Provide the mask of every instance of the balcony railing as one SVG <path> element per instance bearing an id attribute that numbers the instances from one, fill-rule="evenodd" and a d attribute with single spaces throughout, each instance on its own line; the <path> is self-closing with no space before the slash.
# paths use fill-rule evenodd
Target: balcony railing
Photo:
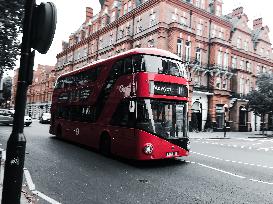
<path id="1" fill-rule="evenodd" d="M 232 92 L 231 95 L 232 98 L 243 99 L 247 99 L 247 94 L 238 93 L 234 92 Z"/>

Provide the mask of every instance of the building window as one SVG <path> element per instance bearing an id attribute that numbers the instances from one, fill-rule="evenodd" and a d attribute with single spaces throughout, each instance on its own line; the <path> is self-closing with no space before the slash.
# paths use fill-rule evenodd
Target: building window
<path id="1" fill-rule="evenodd" d="M 261 56 L 265 55 L 264 54 L 264 48 L 261 48 L 260 51 Z"/>
<path id="2" fill-rule="evenodd" d="M 186 41 L 185 45 L 186 47 L 185 46 L 185 51 L 186 61 L 189 62 L 190 62 L 191 52 L 191 42 L 190 41 Z"/>
<path id="3" fill-rule="evenodd" d="M 247 71 L 249 71 L 250 73 L 251 69 L 251 63 L 247 61 L 246 62 L 246 67 Z"/>
<path id="4" fill-rule="evenodd" d="M 218 4 L 216 7 L 216 14 L 217 16 L 221 16 L 222 14 L 221 8 Z"/>
<path id="5" fill-rule="evenodd" d="M 201 7 L 201 3 L 200 0 L 196 0 L 195 4 L 197 8 L 198 7 Z"/>
<path id="6" fill-rule="evenodd" d="M 218 65 L 222 65 L 223 63 L 222 59 L 223 61 L 223 55 L 222 51 L 218 51 L 218 55 L 217 62 Z"/>
<path id="7" fill-rule="evenodd" d="M 227 90 L 227 86 L 228 80 L 226 79 L 224 79 L 222 85 L 222 89 Z"/>
<path id="8" fill-rule="evenodd" d="M 180 19 L 180 23 L 185 26 L 187 25 L 187 21 L 186 12 L 183 12 L 183 14 Z"/>
<path id="9" fill-rule="evenodd" d="M 177 9 L 175 9 L 174 13 L 172 15 L 172 20 L 173 22 L 177 22 L 178 17 L 177 13 Z"/>
<path id="10" fill-rule="evenodd" d="M 116 19 L 116 13 L 117 12 L 113 11 L 111 17 L 111 22 L 114 22 Z"/>
<path id="11" fill-rule="evenodd" d="M 137 33 L 141 32 L 142 31 L 142 27 L 141 22 L 142 20 L 139 15 L 139 18 L 138 18 L 136 26 L 137 26 Z"/>
<path id="12" fill-rule="evenodd" d="M 201 76 L 197 73 L 196 72 L 194 79 L 194 85 L 196 86 L 200 86 L 201 84 Z"/>
<path id="13" fill-rule="evenodd" d="M 244 50 L 247 51 L 248 51 L 248 42 L 246 41 L 244 41 Z"/>
<path id="14" fill-rule="evenodd" d="M 237 61 L 236 57 L 232 57 L 232 68 L 235 69 L 237 68 Z"/>
<path id="15" fill-rule="evenodd" d="M 239 93 L 243 94 L 245 89 L 245 80 L 241 78 L 240 79 L 240 89 Z"/>
<path id="16" fill-rule="evenodd" d="M 123 12 L 124 16 L 127 12 L 127 4 L 124 4 L 124 8 Z"/>
<path id="17" fill-rule="evenodd" d="M 221 88 L 221 79 L 218 77 L 216 80 L 216 88 L 219 89 Z"/>
<path id="18" fill-rule="evenodd" d="M 198 22 L 196 30 L 196 35 L 201 36 L 203 35 L 203 26 L 200 22 L 199 24 Z"/>
<path id="19" fill-rule="evenodd" d="M 223 39 L 224 37 L 224 32 L 223 28 L 220 28 L 219 31 L 219 35 L 218 35 L 220 39 Z"/>
<path id="20" fill-rule="evenodd" d="M 150 27 L 154 26 L 156 23 L 156 18 L 155 13 L 151 13 L 153 14 L 150 14 Z"/>
<path id="21" fill-rule="evenodd" d="M 130 0 L 128 3 L 128 11 L 129 13 L 132 9 L 132 2 Z"/>
<path id="22" fill-rule="evenodd" d="M 217 26 L 216 25 L 212 25 L 212 29 L 211 36 L 213 39 L 216 35 Z"/>
<path id="23" fill-rule="evenodd" d="M 224 69 L 228 69 L 228 62 L 229 54 L 228 53 L 224 53 L 224 65 L 223 63 Z"/>
<path id="24" fill-rule="evenodd" d="M 177 53 L 178 57 L 182 58 L 183 52 L 183 40 L 181 39 L 177 39 Z"/>
<path id="25" fill-rule="evenodd" d="M 148 41 L 148 47 L 150 48 L 155 47 L 155 43 L 154 39 L 152 39 Z"/>
<path id="26" fill-rule="evenodd" d="M 244 68 L 244 61 L 242 59 L 240 62 L 240 69 L 243 70 Z"/>
<path id="27" fill-rule="evenodd" d="M 257 65 L 256 69 L 256 73 L 257 75 L 260 74 L 261 70 L 259 65 Z"/>
<path id="28" fill-rule="evenodd" d="M 238 38 L 237 39 L 237 48 L 240 49 L 241 49 L 241 42 L 242 42 L 240 37 Z"/>
<path id="29" fill-rule="evenodd" d="M 201 49 L 200 48 L 196 48 L 196 54 L 195 58 L 196 60 L 196 64 L 200 65 L 201 63 Z"/>

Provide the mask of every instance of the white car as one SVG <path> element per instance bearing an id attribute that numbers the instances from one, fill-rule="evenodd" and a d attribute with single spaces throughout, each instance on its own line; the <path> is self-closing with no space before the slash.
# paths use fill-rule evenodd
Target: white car
<path id="1" fill-rule="evenodd" d="M 51 118 L 51 114 L 49 113 L 42 113 L 42 116 L 40 118 L 40 123 L 43 123 L 41 124 L 46 123 L 50 123 Z"/>
<path id="2" fill-rule="evenodd" d="M 27 116 L 24 116 L 24 125 L 29 126 L 32 122 L 32 121 L 31 117 Z"/>
<path id="3" fill-rule="evenodd" d="M 15 110 L 1 109 L 0 110 L 0 123 L 2 123 L 6 125 L 14 124 L 13 123 L 13 122 Z M 24 125 L 29 126 L 32 122 L 32 121 L 31 117 L 27 116 L 24 116 Z"/>

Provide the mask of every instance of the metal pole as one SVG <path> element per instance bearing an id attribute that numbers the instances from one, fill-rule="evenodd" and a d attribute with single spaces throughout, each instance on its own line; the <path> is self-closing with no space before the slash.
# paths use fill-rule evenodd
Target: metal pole
<path id="1" fill-rule="evenodd" d="M 31 23 L 33 11 L 35 4 L 35 0 L 25 0 L 25 10 L 23 29 L 23 35 L 21 49 L 20 67 L 18 77 L 16 96 L 15 103 L 15 112 L 12 132 L 8 141 L 7 144 L 6 160 L 5 164 L 4 177 L 2 197 L 2 204 L 20 204 L 21 193 L 23 176 L 23 171 L 25 155 L 26 140 L 23 133 L 24 125 L 24 119 L 26 102 L 26 98 L 27 90 L 30 79 L 31 74 L 33 70 L 34 51 L 31 52 L 30 40 L 31 34 Z"/>

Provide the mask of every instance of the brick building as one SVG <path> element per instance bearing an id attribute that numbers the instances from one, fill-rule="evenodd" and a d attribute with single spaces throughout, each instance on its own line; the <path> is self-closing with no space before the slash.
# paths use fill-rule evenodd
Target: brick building
<path id="1" fill-rule="evenodd" d="M 273 65 L 271 44 L 268 36 L 269 28 L 263 26 L 261 18 L 254 20 L 252 29 L 247 26 L 248 19 L 242 7 L 235 9 L 230 14 L 223 16 L 222 11 L 222 0 L 107 0 L 100 0 L 101 10 L 97 15 L 93 16 L 93 8 L 86 7 L 86 19 L 77 31 L 70 36 L 68 42 L 63 42 L 63 51 L 57 55 L 56 75 L 77 69 L 96 60 L 106 58 L 121 52 L 137 47 L 154 47 L 168 50 L 178 55 L 186 64 L 189 71 L 190 91 L 190 123 L 195 123 L 201 131 L 207 126 L 209 121 L 213 122 L 214 130 L 223 130 L 225 118 L 233 131 L 249 131 L 254 128 L 259 129 L 259 117 L 248 111 L 247 102 L 244 98 L 247 93 L 255 87 L 256 77 L 261 72 L 272 72 Z M 229 112 L 225 113 L 225 106 Z"/>
<path id="2" fill-rule="evenodd" d="M 55 68 L 54 66 L 42 65 L 38 64 L 38 66 L 36 70 L 34 70 L 33 76 L 33 80 L 32 85 L 29 86 L 27 93 L 27 95 L 26 114 L 30 114 L 34 118 L 39 118 L 43 112 L 48 112 L 50 111 L 53 88 L 55 81 Z M 13 80 L 13 85 L 12 104 L 14 104 L 15 100 L 16 88 L 17 86 L 18 68 L 15 72 Z"/>

